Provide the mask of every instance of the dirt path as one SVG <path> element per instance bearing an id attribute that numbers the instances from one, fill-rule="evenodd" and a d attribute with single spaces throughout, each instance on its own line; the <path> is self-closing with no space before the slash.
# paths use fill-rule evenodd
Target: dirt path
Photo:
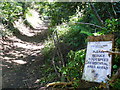
<path id="1" fill-rule="evenodd" d="M 17 22 L 16 21 L 16 27 L 18 30 L 19 31 L 12 36 L 10 37 L 3 37 L 1 43 L 2 41 L 2 47 L 3 45 L 2 51 L 3 49 L 2 57 L 3 55 L 2 68 L 2 80 L 3 88 L 39 88 L 39 84 L 35 84 L 36 80 L 40 78 L 42 74 L 42 72 L 40 69 L 42 66 L 44 62 L 44 57 L 41 53 L 41 49 L 44 48 L 44 45 L 42 41 L 46 38 L 47 34 L 47 28 L 48 28 L 47 24 L 41 24 L 36 28 L 38 29 L 31 29 L 27 27 L 23 24 L 19 22 Z M 17 24 L 17 23 L 18 23 L 18 27 Z"/>
<path id="2" fill-rule="evenodd" d="M 40 75 L 38 68 L 40 64 L 41 65 L 42 65 L 43 55 L 42 57 L 41 50 L 44 46 L 43 44 L 39 43 L 38 44 L 40 45 L 35 45 L 32 43 L 24 43 L 26 42 L 22 43 L 23 42 L 9 40 L 9 38 L 6 38 L 3 43 L 4 47 L 3 58 L 3 63 L 2 61 L 3 66 L 2 69 L 3 73 L 2 71 L 3 77 L 3 88 L 18 88 L 22 87 L 29 88 L 34 86 L 30 84 L 32 84 L 36 81 L 34 80 L 40 77 Z"/>

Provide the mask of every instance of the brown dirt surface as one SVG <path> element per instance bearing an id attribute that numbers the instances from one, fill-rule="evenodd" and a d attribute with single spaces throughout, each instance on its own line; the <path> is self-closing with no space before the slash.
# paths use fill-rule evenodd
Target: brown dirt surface
<path id="1" fill-rule="evenodd" d="M 40 78 L 42 74 L 42 72 L 40 69 L 42 66 L 44 62 L 44 57 L 41 53 L 41 49 L 44 48 L 44 44 L 43 41 L 47 36 L 47 25 L 42 25 L 42 28 L 40 24 L 39 29 L 33 29 L 27 28 L 24 24 L 20 25 L 22 24 L 19 25 L 19 27 L 17 25 L 16 26 L 17 30 L 18 28 L 18 32 L 11 36 L 5 36 L 0 39 L 1 47 L 0 46 L 1 52 L 1 56 L 2 62 L 1 67 L 2 65 L 2 88 L 38 88 L 40 87 L 39 84 L 35 84 L 36 80 Z M 23 33 L 22 31 L 27 31 Z M 23 28 L 19 28 L 20 27 L 22 27 Z"/>

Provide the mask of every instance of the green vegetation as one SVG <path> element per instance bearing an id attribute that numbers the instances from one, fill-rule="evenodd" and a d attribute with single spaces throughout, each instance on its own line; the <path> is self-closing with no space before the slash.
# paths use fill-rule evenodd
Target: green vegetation
<path id="1" fill-rule="evenodd" d="M 93 3 L 85 2 L 87 3 L 77 2 L 72 2 L 68 3 L 60 2 L 51 2 L 53 3 L 47 2 L 39 2 L 31 3 L 13 2 L 14 3 L 7 2 L 3 2 L 5 3 L 0 3 L 2 12 L 0 12 L 0 15 L 4 16 L 0 18 L 3 22 L 1 23 L 5 26 L 7 26 L 7 30 L 14 30 L 13 26 L 12 24 L 21 17 L 26 21 L 25 14 L 29 14 L 29 9 L 37 9 L 40 14 L 42 19 L 46 19 L 45 18 L 44 16 L 48 16 L 50 18 L 49 33 L 47 38 L 44 42 L 45 46 L 42 50 L 42 54 L 44 55 L 44 62 L 45 62 L 43 66 L 39 67 L 43 74 L 42 75 L 39 82 L 41 86 L 43 86 L 50 82 L 61 81 L 69 82 L 73 81 L 73 87 L 76 88 L 82 87 L 80 82 L 82 76 L 85 59 L 86 50 L 87 44 L 87 38 L 88 36 L 101 35 L 111 34 L 115 35 L 115 44 L 114 51 L 116 51 L 120 52 L 120 32 L 119 28 L 120 24 L 120 15 L 119 17 L 120 11 L 120 2 L 116 2 L 110 3 L 111 2 L 105 3 L 96 2 L 98 3 Z M 120 67 L 120 57 L 119 55 L 115 55 L 113 63 L 113 75 Z M 120 89 L 120 79 L 117 79 L 114 83 L 110 84 L 110 88 L 116 89 Z M 95 89 L 99 87 L 92 87 L 91 85 L 90 89 Z"/>

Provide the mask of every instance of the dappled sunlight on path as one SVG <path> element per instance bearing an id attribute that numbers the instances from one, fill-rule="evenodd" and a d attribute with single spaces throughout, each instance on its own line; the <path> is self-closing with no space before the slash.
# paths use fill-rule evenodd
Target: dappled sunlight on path
<path id="1" fill-rule="evenodd" d="M 31 37 L 37 35 L 39 33 L 41 33 L 48 29 L 48 24 L 44 22 L 44 21 L 39 18 L 39 13 L 37 11 L 33 10 L 29 10 L 29 13 L 32 15 L 26 14 L 27 23 L 28 22 L 33 28 L 32 29 L 24 24 L 24 20 L 21 18 L 14 22 L 14 27 L 18 28 L 21 34 L 25 35 L 29 37 Z"/>
<path id="2" fill-rule="evenodd" d="M 22 19 L 20 19 L 14 23 L 15 28 L 17 28 L 19 32 L 20 33 L 17 33 L 12 36 L 3 37 L 2 41 L 3 51 L 2 57 L 3 56 L 2 64 L 3 78 L 3 88 L 32 88 L 36 87 L 35 81 L 39 78 L 40 78 L 42 72 L 39 70 L 40 66 L 44 63 L 44 57 L 41 52 L 42 48 L 44 48 L 44 44 L 41 40 L 41 39 L 43 40 L 47 37 L 43 38 L 45 35 L 46 37 L 48 27 L 48 25 L 43 24 L 45 23 L 37 24 L 36 27 L 38 27 L 34 29 L 34 28 L 32 29 L 28 27 L 24 24 Z M 44 33 L 45 31 L 46 33 Z"/>
<path id="3" fill-rule="evenodd" d="M 43 29 L 41 28 L 45 26 L 45 25 L 44 21 L 39 18 L 40 16 L 38 12 L 33 9 L 32 9 L 28 11 L 30 12 L 28 13 L 26 13 L 26 17 L 27 21 L 31 24 L 34 29 Z"/>
<path id="4" fill-rule="evenodd" d="M 33 87 L 33 85 L 37 78 L 37 76 L 39 77 L 41 76 L 35 73 L 38 72 L 40 71 L 37 71 L 37 67 L 35 66 L 38 66 L 42 64 L 41 62 L 43 62 L 43 57 L 41 53 L 41 49 L 44 48 L 44 44 L 40 42 L 41 43 L 29 42 L 23 41 L 18 38 L 14 36 L 12 37 L 6 37 L 3 42 L 3 51 L 4 49 L 3 56 L 3 63 L 2 67 L 3 71 L 3 88 L 28 88 Z M 24 81 L 25 79 L 25 83 Z M 25 84 L 26 83 L 28 84 Z"/>
<path id="5" fill-rule="evenodd" d="M 34 36 L 34 33 L 30 33 L 30 28 L 25 26 L 21 17 L 19 20 L 14 22 L 14 27 L 18 28 L 21 33 L 22 34 L 28 36 Z"/>
<path id="6" fill-rule="evenodd" d="M 24 44 L 16 42 L 17 43 L 13 43 L 13 45 L 19 47 L 27 49 L 33 49 L 31 50 L 41 49 L 45 46 L 43 45 L 38 46 L 36 45 Z"/>

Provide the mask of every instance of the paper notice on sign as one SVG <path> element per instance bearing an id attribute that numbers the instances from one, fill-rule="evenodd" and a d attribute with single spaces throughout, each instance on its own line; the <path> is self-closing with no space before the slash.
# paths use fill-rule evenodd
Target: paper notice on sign
<path id="1" fill-rule="evenodd" d="M 112 55 L 109 55 L 109 53 L 105 52 L 102 51 L 111 51 L 112 49 L 112 41 L 99 41 L 97 42 L 88 42 L 86 56 L 84 70 L 82 78 L 83 79 L 87 81 L 96 82 L 106 82 L 106 81 L 108 78 L 108 76 L 111 76 L 111 63 Z"/>

